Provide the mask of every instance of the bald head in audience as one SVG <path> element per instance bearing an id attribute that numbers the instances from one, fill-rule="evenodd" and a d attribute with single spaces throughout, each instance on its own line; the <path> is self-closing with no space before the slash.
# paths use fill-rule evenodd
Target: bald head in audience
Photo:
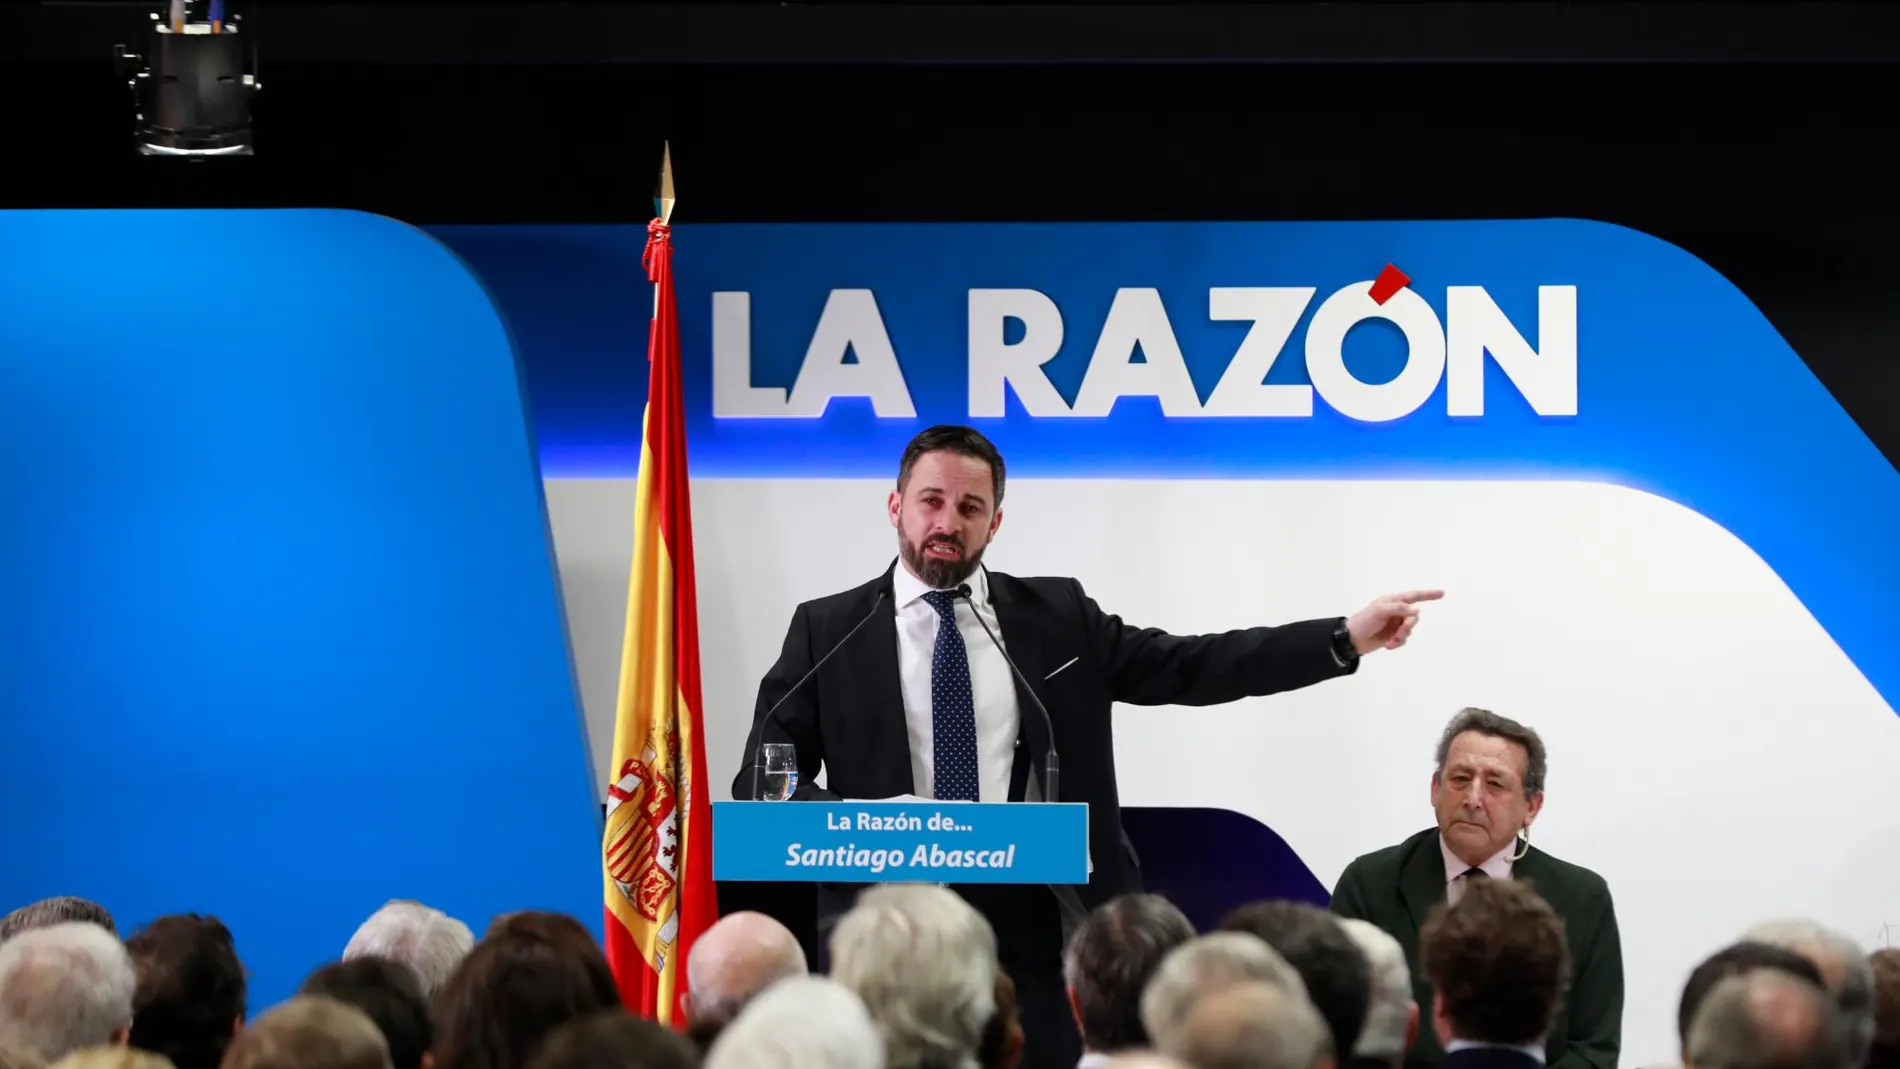
<path id="1" fill-rule="evenodd" d="M 1330 1028 L 1308 998 L 1296 990 L 1266 982 L 1248 981 L 1215 991 L 1191 1008 L 1183 1025 L 1177 1047 L 1168 1052 L 1199 1069 L 1329 1069 L 1334 1063 Z"/>
<path id="2" fill-rule="evenodd" d="M 683 1008 L 696 1036 L 704 1042 L 735 1017 L 756 996 L 779 981 L 809 975 L 808 961 L 796 936 L 776 919 L 761 913 L 742 910 L 723 917 L 696 939 L 687 959 L 688 992 Z"/>
<path id="3" fill-rule="evenodd" d="M 1703 1001 L 1691 1025 L 1684 1065 L 1689 1069 L 1858 1069 L 1850 1026 L 1826 992 L 1804 979 L 1772 969 L 1759 969 L 1719 981 Z"/>

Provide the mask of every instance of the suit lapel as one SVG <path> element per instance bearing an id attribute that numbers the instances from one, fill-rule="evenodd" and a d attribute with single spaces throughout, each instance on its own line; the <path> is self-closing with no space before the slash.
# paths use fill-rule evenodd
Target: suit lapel
<path id="1" fill-rule="evenodd" d="M 909 784 L 908 793 L 920 793 L 912 775 L 908 724 L 904 701 L 899 660 L 895 600 L 892 594 L 891 571 L 884 577 L 883 596 L 878 618 L 867 625 L 865 639 L 852 676 L 864 682 L 863 699 L 868 705 L 871 722 L 875 725 L 873 759 L 877 766 L 903 770 L 900 781 Z"/>
<path id="2" fill-rule="evenodd" d="M 1431 909 L 1447 898 L 1447 884 L 1444 861 L 1438 845 L 1437 833 L 1433 832 L 1424 837 L 1406 859 L 1399 877 L 1399 890 L 1415 926 L 1421 929 Z"/>
<path id="3" fill-rule="evenodd" d="M 990 601 L 997 615 L 999 636 L 1008 654 L 1022 674 L 1034 686 L 1046 675 L 1045 659 L 1041 644 L 1043 628 L 1039 627 L 1032 607 L 1026 604 L 1007 576 L 1000 577 L 986 570 Z M 1032 763 L 1038 765 L 1048 746 L 1047 732 L 1036 706 L 1039 693 L 1032 693 L 1021 679 L 1013 679 L 1018 705 L 1020 723 L 1019 738 L 1028 739 Z M 1012 776 L 1012 800 L 1020 799 L 1022 791 L 1018 781 L 1024 776 Z"/>

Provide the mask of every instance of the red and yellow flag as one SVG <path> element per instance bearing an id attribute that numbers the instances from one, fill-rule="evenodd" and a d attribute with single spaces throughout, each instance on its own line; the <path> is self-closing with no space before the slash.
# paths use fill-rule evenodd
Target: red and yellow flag
<path id="1" fill-rule="evenodd" d="M 679 1000 L 686 990 L 686 959 L 694 939 L 717 919 L 710 844 L 710 805 L 707 789 L 681 365 L 668 222 L 651 222 L 644 260 L 656 294 L 649 340 L 649 389 L 637 486 L 636 524 L 619 687 L 603 849 L 607 955 L 628 1008 L 643 1016 L 680 1026 Z"/>

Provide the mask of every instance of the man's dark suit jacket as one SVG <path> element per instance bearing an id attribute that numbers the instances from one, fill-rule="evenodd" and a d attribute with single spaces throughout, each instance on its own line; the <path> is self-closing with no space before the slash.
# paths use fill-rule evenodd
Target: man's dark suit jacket
<path id="1" fill-rule="evenodd" d="M 1521 1051 L 1498 1047 L 1467 1047 L 1445 1056 L 1441 1069 L 1541 1069 L 1541 1064 L 1528 1054 Z"/>
<path id="2" fill-rule="evenodd" d="M 1206 706 L 1296 689 L 1352 672 L 1332 654 L 1332 637 L 1338 618 L 1188 637 L 1133 627 L 1102 611 L 1074 578 L 1023 578 L 989 572 L 989 592 L 1006 650 L 1049 710 L 1061 763 L 1060 801 L 1088 803 L 1092 876 L 1075 890 L 1085 909 L 1141 888 L 1138 863 L 1121 827 L 1111 722 L 1111 704 Z M 892 570 L 852 590 L 798 605 L 780 655 L 761 683 L 749 745 L 733 787 L 735 799 L 748 799 L 760 741 L 795 743 L 800 773 L 795 799 L 877 799 L 921 793 L 913 782 L 907 718 L 901 686 Z M 1034 702 L 1016 681 L 1021 730 L 1010 798 L 1019 801 L 1032 770 L 1040 783 L 1049 737 Z M 759 739 L 762 718 L 805 673 L 875 609 L 876 615 L 780 708 Z M 855 894 L 819 887 L 821 932 Z M 811 786 L 821 765 L 826 769 L 828 792 Z"/>
<path id="3" fill-rule="evenodd" d="M 1617 1065 L 1624 994 L 1620 938 L 1609 888 L 1600 875 L 1533 848 L 1513 865 L 1512 878 L 1530 883 L 1564 921 L 1573 972 L 1570 990 L 1547 1038 L 1547 1058 L 1551 1069 L 1613 1069 Z M 1405 950 L 1423 1023 L 1431 1020 L 1432 990 L 1419 964 L 1420 930 L 1431 908 L 1446 899 L 1447 877 L 1437 828 L 1416 834 L 1397 845 L 1359 857 L 1346 867 L 1332 896 L 1334 914 L 1366 920 L 1392 935 Z M 1428 1024 L 1424 1024 L 1406 1061 L 1409 1067 L 1438 1066 L 1453 1069 Z"/>

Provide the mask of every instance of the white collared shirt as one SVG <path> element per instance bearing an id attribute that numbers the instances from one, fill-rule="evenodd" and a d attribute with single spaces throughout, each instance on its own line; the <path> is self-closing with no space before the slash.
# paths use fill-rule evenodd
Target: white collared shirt
<path id="1" fill-rule="evenodd" d="M 1462 895 L 1467 879 L 1465 872 L 1472 867 L 1457 857 L 1446 843 L 1441 833 L 1439 841 L 1446 871 L 1448 904 L 1455 904 Z M 1518 844 L 1514 838 L 1511 843 L 1477 867 L 1490 878 L 1507 880 L 1512 878 L 1513 864 L 1510 859 Z"/>
<path id="2" fill-rule="evenodd" d="M 970 600 L 959 599 L 955 606 L 956 621 L 968 654 L 976 722 L 979 798 L 981 802 L 1007 802 L 1020 722 L 1017 697 L 1009 665 L 971 611 L 972 602 L 999 642 L 1003 638 L 998 618 L 990 601 L 986 572 L 980 567 L 966 580 L 972 589 Z M 900 562 L 894 567 L 893 588 L 897 626 L 899 666 L 915 793 L 926 798 L 934 797 L 934 742 L 931 675 L 935 643 L 941 617 L 923 597 L 930 589 Z"/>

